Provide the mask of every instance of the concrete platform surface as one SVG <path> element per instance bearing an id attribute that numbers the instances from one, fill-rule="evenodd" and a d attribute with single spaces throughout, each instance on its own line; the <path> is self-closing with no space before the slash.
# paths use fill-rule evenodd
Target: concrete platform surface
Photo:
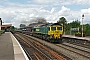
<path id="1" fill-rule="evenodd" d="M 9 33 L 5 33 L 1 35 L 0 38 L 0 60 L 14 60 L 14 55 L 13 44 Z"/>
<path id="2" fill-rule="evenodd" d="M 88 37 L 79 37 L 71 35 L 63 35 L 63 37 L 67 37 L 72 38 L 81 39 L 90 41 L 90 38 Z"/>
<path id="3" fill-rule="evenodd" d="M 29 60 L 27 56 L 19 43 L 13 35 L 9 32 L 6 32 L 0 36 L 0 60 Z"/>

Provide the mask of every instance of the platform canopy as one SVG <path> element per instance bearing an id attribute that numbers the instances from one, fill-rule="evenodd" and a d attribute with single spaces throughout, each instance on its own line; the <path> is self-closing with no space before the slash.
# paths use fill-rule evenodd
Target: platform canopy
<path id="1" fill-rule="evenodd" d="M 1 25 L 1 29 L 6 29 L 11 27 L 13 25 L 11 24 L 3 24 L 5 25 Z"/>

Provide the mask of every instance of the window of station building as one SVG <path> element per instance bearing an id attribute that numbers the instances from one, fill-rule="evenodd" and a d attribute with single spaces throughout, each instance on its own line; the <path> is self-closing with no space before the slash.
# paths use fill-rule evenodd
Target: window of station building
<path id="1" fill-rule="evenodd" d="M 57 27 L 57 30 L 62 30 L 62 27 Z"/>
<path id="2" fill-rule="evenodd" d="M 56 27 L 51 27 L 51 30 L 56 30 Z"/>

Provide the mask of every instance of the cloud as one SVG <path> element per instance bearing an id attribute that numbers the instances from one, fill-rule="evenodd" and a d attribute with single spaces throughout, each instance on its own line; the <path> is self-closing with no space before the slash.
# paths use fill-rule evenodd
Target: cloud
<path id="1" fill-rule="evenodd" d="M 58 11 L 55 10 L 55 8 L 52 8 L 50 11 L 48 10 L 37 8 L 12 8 L 14 9 L 10 8 L 0 8 L 0 17 L 2 18 L 3 22 L 8 23 L 12 23 L 14 26 L 19 27 L 20 23 L 28 23 L 29 24 L 34 18 L 41 17 L 45 18 L 48 22 L 53 22 L 53 23 L 57 22 L 59 18 L 64 16 L 67 20 L 69 22 L 70 22 L 77 19 L 80 21 L 81 21 L 82 15 L 83 14 L 85 14 L 85 17 L 84 22 L 87 23 L 90 21 L 90 17 L 89 19 L 90 13 L 90 8 L 86 9 L 82 9 L 81 11 L 75 11 L 69 10 L 71 9 L 64 6 L 62 6 L 62 8 Z"/>
<path id="2" fill-rule="evenodd" d="M 90 25 L 90 8 L 86 9 L 82 9 L 81 12 L 83 15 L 84 13 L 84 21 L 85 23 L 89 23 Z"/>
<path id="3" fill-rule="evenodd" d="M 46 3 L 44 4 L 48 3 L 52 3 L 56 1 L 54 0 L 33 0 L 33 2 L 38 3 L 42 3 L 40 4 Z M 59 1 L 60 0 L 58 0 L 58 1 Z"/>
<path id="4" fill-rule="evenodd" d="M 60 15 L 65 16 L 66 16 L 70 14 L 70 9 L 63 6 L 62 6 L 61 10 L 59 12 Z"/>
<path id="5" fill-rule="evenodd" d="M 78 0 L 74 1 L 74 3 L 81 4 L 81 5 L 88 4 L 90 5 L 90 0 Z"/>
<path id="6" fill-rule="evenodd" d="M 32 0 L 34 3 L 42 4 L 46 4 L 59 5 L 65 5 L 78 4 L 82 4 L 80 5 L 89 4 L 90 6 L 90 0 Z M 31 0 L 29 1 L 30 3 Z"/>
<path id="7" fill-rule="evenodd" d="M 18 2 L 18 3 L 11 2 L 6 0 L 6 3 L 3 3 L 7 5 L 0 5 L 0 16 L 2 19 L 4 23 L 11 23 L 16 27 L 20 27 L 18 26 L 22 23 L 28 24 L 32 22 L 35 18 L 40 17 L 45 18 L 48 22 L 52 22 L 54 23 L 58 21 L 60 17 L 65 17 L 67 21 L 68 22 L 72 22 L 73 20 L 77 20 L 77 18 L 80 22 L 82 19 L 82 14 L 86 15 L 85 16 L 84 19 L 84 23 L 89 23 L 90 21 L 90 17 L 89 19 L 90 13 L 90 8 L 78 10 L 79 11 L 74 11 L 69 8 L 68 8 L 65 6 L 64 5 L 76 4 L 80 4 L 84 3 L 85 4 L 89 4 L 90 2 L 90 0 L 87 0 L 85 3 L 85 0 L 74 0 L 76 1 L 70 0 L 29 0 L 31 1 L 28 0 L 28 3 L 26 4 L 22 4 Z M 30 1 L 32 2 L 33 3 L 29 4 L 31 2 Z M 58 10 L 57 8 L 58 6 Z M 45 8 L 46 7 L 48 8 Z"/>

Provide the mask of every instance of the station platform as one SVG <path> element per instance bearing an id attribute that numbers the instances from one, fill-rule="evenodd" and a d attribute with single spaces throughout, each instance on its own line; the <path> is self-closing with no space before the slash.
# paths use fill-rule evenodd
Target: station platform
<path id="1" fill-rule="evenodd" d="M 71 35 L 63 35 L 63 37 L 73 38 L 78 39 L 86 40 L 90 41 L 90 37 L 79 37 Z"/>
<path id="2" fill-rule="evenodd" d="M 5 32 L 4 34 L 0 35 L 0 60 L 29 60 L 27 56 L 19 43 L 16 39 L 11 32 Z"/>

